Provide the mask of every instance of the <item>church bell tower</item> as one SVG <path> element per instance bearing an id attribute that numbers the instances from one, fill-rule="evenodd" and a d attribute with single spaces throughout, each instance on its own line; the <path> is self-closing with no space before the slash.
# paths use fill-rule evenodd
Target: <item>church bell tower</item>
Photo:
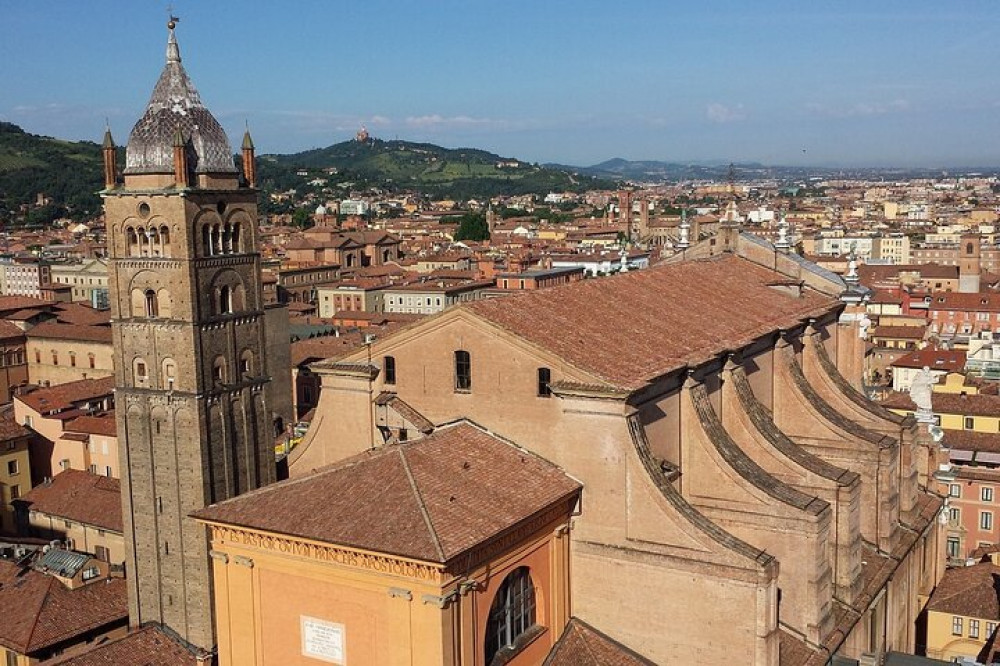
<path id="1" fill-rule="evenodd" d="M 135 124 L 127 144 L 123 183 L 118 180 L 113 165 L 103 195 L 107 227 L 115 367 L 117 427 L 122 471 L 122 493 L 131 625 L 160 622 L 194 645 L 210 651 L 215 645 L 210 552 L 205 529 L 187 516 L 190 512 L 275 481 L 275 462 L 267 386 L 265 330 L 255 191 L 252 142 L 246 136 L 243 153 L 245 178 L 237 171 L 225 132 L 200 99 L 182 64 L 173 19 L 168 24 L 166 63 L 142 118 Z M 114 150 L 107 150 L 104 158 L 114 160 Z"/>

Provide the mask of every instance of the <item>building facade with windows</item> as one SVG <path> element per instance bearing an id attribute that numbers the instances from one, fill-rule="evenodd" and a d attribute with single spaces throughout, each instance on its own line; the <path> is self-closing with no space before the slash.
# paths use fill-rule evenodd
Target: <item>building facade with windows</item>
<path id="1" fill-rule="evenodd" d="M 31 431 L 15 422 L 11 413 L 8 409 L 0 418 L 0 531 L 11 533 L 15 531 L 15 502 L 31 489 L 32 481 L 29 451 Z"/>
<path id="2" fill-rule="evenodd" d="M 995 590 L 997 578 L 1000 574 L 1000 566 L 987 556 L 982 562 L 969 566 L 952 568 L 946 572 L 927 604 L 927 638 L 926 653 L 928 657 L 951 661 L 957 661 L 963 658 L 979 663 L 991 664 L 996 651 L 997 629 L 1000 624 L 1000 606 Z"/>
<path id="3" fill-rule="evenodd" d="M 28 377 L 30 383 L 40 386 L 51 386 L 87 379 L 97 379 L 113 376 L 113 359 L 112 331 L 109 326 L 71 324 L 54 321 L 40 323 L 26 333 L 26 349 Z"/>
<path id="4" fill-rule="evenodd" d="M 569 619 L 569 523 L 579 502 L 580 484 L 550 463 L 470 423 L 459 421 L 417 441 L 379 449 L 301 479 L 277 484 L 212 506 L 194 515 L 211 529 L 221 666 L 326 663 L 411 664 L 418 666 L 451 666 L 479 664 L 540 665 L 557 641 Z"/>

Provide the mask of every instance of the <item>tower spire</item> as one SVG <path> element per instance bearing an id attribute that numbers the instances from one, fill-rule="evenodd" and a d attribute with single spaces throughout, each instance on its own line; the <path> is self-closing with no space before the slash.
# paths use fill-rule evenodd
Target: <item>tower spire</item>
<path id="1" fill-rule="evenodd" d="M 174 31 L 176 24 L 180 19 L 175 16 L 170 16 L 167 24 L 168 30 L 168 37 L 166 53 L 166 59 L 168 63 L 181 63 L 181 58 L 179 48 Z"/>

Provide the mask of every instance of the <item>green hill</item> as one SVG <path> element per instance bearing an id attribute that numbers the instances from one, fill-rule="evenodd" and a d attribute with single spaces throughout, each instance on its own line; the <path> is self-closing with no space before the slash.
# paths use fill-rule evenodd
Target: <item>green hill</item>
<path id="1" fill-rule="evenodd" d="M 102 186 L 102 160 L 100 148 L 95 142 L 71 142 L 26 133 L 19 126 L 0 121 L 0 221 L 46 223 L 58 217 L 66 216 L 76 219 L 90 218 L 100 210 L 101 202 L 96 193 Z M 26 218 L 19 212 L 22 204 L 35 204 L 38 194 L 43 194 L 52 199 L 52 205 L 32 209 Z"/>
<path id="2" fill-rule="evenodd" d="M 349 190 L 376 187 L 386 192 L 417 191 L 432 197 L 462 199 L 533 193 L 543 195 L 551 191 L 576 191 L 615 187 L 612 181 L 573 172 L 571 168 L 545 167 L 471 148 L 449 149 L 431 144 L 371 139 L 365 142 L 348 141 L 324 148 L 286 155 L 264 155 L 258 161 L 259 180 L 264 193 L 261 212 L 285 212 L 295 209 L 295 202 L 273 205 L 267 193 L 294 189 L 301 195 L 327 187 L 346 194 Z M 44 224 L 58 218 L 88 219 L 100 212 L 101 202 L 96 192 L 103 186 L 101 146 L 91 142 L 72 142 L 31 134 L 10 123 L 0 122 L 0 224 Z M 53 203 L 40 207 L 34 206 L 39 194 L 45 194 Z M 321 186 L 309 186 L 309 181 L 319 178 L 326 182 Z M 124 164 L 124 149 L 119 147 L 119 164 Z M 22 205 L 29 205 L 27 212 L 22 212 Z"/>
<path id="3" fill-rule="evenodd" d="M 575 191 L 614 186 L 612 182 L 559 169 L 543 167 L 481 150 L 468 148 L 449 149 L 431 144 L 371 139 L 365 142 L 347 141 L 324 148 L 294 154 L 266 156 L 261 177 L 279 189 L 301 183 L 303 177 L 297 175 L 301 170 L 339 182 L 353 182 L 355 187 L 370 186 L 391 190 L 417 190 L 432 196 L 461 199 L 499 195 L 542 194 L 552 191 Z"/>

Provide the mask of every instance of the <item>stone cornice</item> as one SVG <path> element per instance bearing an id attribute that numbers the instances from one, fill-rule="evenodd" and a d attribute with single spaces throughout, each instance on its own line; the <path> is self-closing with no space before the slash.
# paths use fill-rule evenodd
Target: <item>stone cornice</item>
<path id="1" fill-rule="evenodd" d="M 248 546 L 259 551 L 266 551 L 285 556 L 291 556 L 328 564 L 334 564 L 351 568 L 433 582 L 441 582 L 443 575 L 443 566 L 407 560 L 390 555 L 367 552 L 334 545 L 319 544 L 289 536 L 274 535 L 237 527 L 209 523 L 212 531 L 212 539 L 217 549 L 226 545 Z"/>

